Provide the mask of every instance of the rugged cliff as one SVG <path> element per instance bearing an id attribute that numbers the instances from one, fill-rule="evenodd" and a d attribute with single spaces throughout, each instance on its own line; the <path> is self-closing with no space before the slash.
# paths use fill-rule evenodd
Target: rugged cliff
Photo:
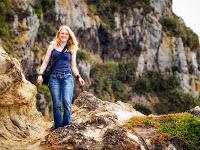
<path id="1" fill-rule="evenodd" d="M 163 113 L 154 108 L 154 104 L 160 102 L 169 107 L 164 113 L 176 110 L 176 108 L 171 108 L 171 104 L 176 98 L 170 98 L 166 95 L 177 95 L 183 101 L 178 86 L 186 93 L 191 94 L 197 98 L 199 94 L 199 43 L 197 35 L 190 29 L 186 27 L 182 19 L 176 16 L 172 11 L 172 0 L 166 0 L 161 1 L 155 0 L 114 1 L 106 0 L 95 1 L 83 0 L 52 0 L 48 1 L 22 0 L 5 0 L 1 2 L 1 19 L 4 26 L 0 31 L 1 39 L 3 45 L 7 52 L 14 56 L 21 61 L 26 78 L 33 82 L 35 78 L 37 70 L 48 45 L 48 41 L 52 40 L 58 26 L 62 24 L 66 24 L 70 26 L 78 38 L 80 49 L 85 49 L 88 54 L 83 53 L 84 51 L 80 50 L 78 64 L 80 70 L 88 84 L 85 88 L 103 99 L 112 101 L 119 100 L 128 100 L 135 104 L 141 104 L 149 108 L 151 112 L 156 112 Z M 163 82 L 160 82 L 161 87 L 152 87 L 153 80 L 149 82 L 153 75 L 148 76 L 149 72 L 157 72 L 164 78 L 155 79 L 154 81 L 169 78 L 168 83 L 175 80 L 169 80 L 173 77 L 179 82 L 170 86 L 165 86 L 164 89 L 170 88 L 171 92 L 164 95 L 165 91 L 158 94 L 159 88 L 162 89 Z M 145 93 L 141 91 L 138 85 L 144 85 L 146 87 Z M 89 60 L 85 55 L 89 55 L 93 58 Z M 76 93 L 79 93 L 80 88 L 77 88 Z M 106 61 L 114 60 L 110 63 Z M 100 69 L 105 70 L 100 73 Z"/>
<path id="2" fill-rule="evenodd" d="M 166 115 L 160 116 L 153 116 L 155 115 L 146 116 L 132 108 L 131 104 L 124 103 L 120 101 L 116 103 L 101 100 L 97 98 L 92 94 L 87 92 L 82 92 L 75 101 L 73 106 L 72 123 L 71 125 L 51 131 L 52 123 L 44 119 L 42 115 L 36 109 L 36 101 L 35 97 L 36 93 L 36 87 L 24 78 L 21 69 L 20 63 L 14 58 L 9 57 L 7 53 L 0 47 L 0 95 L 1 102 L 0 103 L 0 149 L 5 150 L 11 149 L 12 150 L 31 150 L 56 149 L 54 150 L 69 149 L 73 150 L 78 149 L 95 150 L 106 149 L 110 150 L 115 149 L 119 150 L 152 149 L 172 149 L 176 150 L 185 149 L 199 149 L 199 140 L 200 123 L 199 118 L 188 113 Z M 191 111 L 198 116 L 199 114 L 199 107 L 197 107 Z"/>
<path id="3" fill-rule="evenodd" d="M 20 64 L 18 60 L 14 58 L 9 57 L 7 53 L 0 46 L 0 100 L 1 98 L 0 107 L 0 149 L 24 149 L 30 145 L 34 145 L 37 141 L 46 135 L 45 129 L 46 129 L 52 125 L 50 122 L 45 122 L 42 114 L 37 111 L 36 106 L 36 101 L 35 96 L 37 91 L 35 86 L 25 79 L 24 75 L 22 73 Z"/>

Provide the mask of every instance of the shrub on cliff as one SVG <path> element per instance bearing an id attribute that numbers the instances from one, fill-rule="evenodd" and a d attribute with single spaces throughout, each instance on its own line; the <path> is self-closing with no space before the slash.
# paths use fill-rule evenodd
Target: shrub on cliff
<path id="1" fill-rule="evenodd" d="M 176 88 L 171 90 L 165 93 L 162 93 L 158 94 L 159 98 L 160 98 L 160 102 L 155 105 L 155 108 L 156 112 L 160 113 L 164 113 L 181 112 L 185 112 L 183 111 L 188 110 L 197 105 L 200 105 L 200 99 L 193 97 L 191 94 L 185 93 L 179 88 L 178 87 Z"/>
<path id="2" fill-rule="evenodd" d="M 131 89 L 130 85 L 134 82 L 135 75 L 134 62 L 130 62 L 132 61 L 118 63 L 113 61 L 109 61 L 101 64 L 94 64 L 92 67 L 91 72 L 91 76 L 93 80 L 93 85 L 95 92 L 100 98 L 104 99 L 107 92 L 108 93 L 116 98 L 114 99 L 121 100 L 127 100 L 130 98 L 131 94 L 130 89 Z"/>
<path id="3" fill-rule="evenodd" d="M 197 34 L 196 34 L 188 27 L 185 24 L 182 20 L 182 19 L 178 17 L 174 14 L 173 16 L 166 16 L 160 19 L 160 22 L 163 27 L 164 31 L 168 33 L 169 35 L 177 37 L 181 37 L 183 39 L 184 45 L 185 46 L 187 46 L 193 49 L 197 49 L 199 46 L 199 40 Z"/>
<path id="4" fill-rule="evenodd" d="M 91 61 L 91 56 L 89 52 L 84 49 L 81 49 L 77 51 L 77 60 Z"/>
<path id="5" fill-rule="evenodd" d="M 118 64 L 116 62 L 112 61 L 110 61 L 100 64 L 94 64 L 92 67 L 91 72 L 91 76 L 93 79 L 93 85 L 95 92 L 100 98 L 104 99 L 104 97 L 105 95 L 103 94 L 105 91 L 111 95 L 112 95 L 113 91 L 112 90 L 112 82 L 116 79 L 116 75 L 118 68 Z"/>
<path id="6" fill-rule="evenodd" d="M 117 12 L 120 13 L 125 13 L 134 8 L 138 8 L 138 9 L 142 8 L 143 12 L 142 10 L 143 15 L 145 15 L 153 11 L 153 7 L 151 7 L 150 2 L 149 0 L 125 0 L 127 1 L 121 0 L 114 0 L 116 1 L 108 0 L 87 0 L 90 10 L 94 15 L 98 15 L 101 19 L 103 21 L 104 25 L 108 30 L 112 31 L 116 28 L 113 14 Z"/>
<path id="7" fill-rule="evenodd" d="M 133 85 L 133 92 L 135 92 L 139 94 L 144 94 L 148 92 L 159 93 L 163 92 L 167 92 L 174 88 L 178 86 L 178 84 L 174 76 L 172 75 L 163 75 L 158 72 L 152 71 L 150 71 L 148 72 L 142 76 L 137 78 L 135 81 L 135 83 Z"/>

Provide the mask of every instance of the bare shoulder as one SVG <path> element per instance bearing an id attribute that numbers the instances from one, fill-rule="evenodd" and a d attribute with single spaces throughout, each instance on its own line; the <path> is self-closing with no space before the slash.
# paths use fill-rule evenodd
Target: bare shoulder
<path id="1" fill-rule="evenodd" d="M 52 51 L 54 48 L 54 43 L 52 41 L 49 46 L 47 51 L 49 52 L 53 52 Z"/>
<path id="2" fill-rule="evenodd" d="M 72 58 L 75 58 L 77 54 L 77 51 L 71 51 Z"/>
<path id="3" fill-rule="evenodd" d="M 78 48 L 73 48 L 75 49 L 71 52 L 73 54 L 71 55 L 76 55 L 78 50 Z"/>

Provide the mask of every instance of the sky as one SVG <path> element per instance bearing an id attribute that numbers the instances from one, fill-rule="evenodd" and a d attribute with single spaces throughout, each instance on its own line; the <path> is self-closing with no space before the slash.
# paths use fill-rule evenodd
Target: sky
<path id="1" fill-rule="evenodd" d="M 182 18 L 187 26 L 191 28 L 199 37 L 200 39 L 200 0 L 173 0 L 173 6 L 172 4 L 173 11 L 176 15 Z"/>

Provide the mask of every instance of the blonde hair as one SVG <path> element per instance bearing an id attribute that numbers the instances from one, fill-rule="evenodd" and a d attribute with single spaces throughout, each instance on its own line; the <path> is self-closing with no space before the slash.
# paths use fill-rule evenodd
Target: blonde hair
<path id="1" fill-rule="evenodd" d="M 62 26 L 60 26 L 59 30 L 58 30 L 54 39 L 52 42 L 52 44 L 56 45 L 57 47 L 61 46 L 61 44 L 59 38 L 60 31 L 63 29 L 66 29 L 67 30 L 69 34 L 69 38 L 67 42 L 68 42 L 69 46 L 69 50 L 71 53 L 76 50 L 78 50 L 78 42 L 73 32 L 69 27 L 70 26 L 64 25 Z"/>

